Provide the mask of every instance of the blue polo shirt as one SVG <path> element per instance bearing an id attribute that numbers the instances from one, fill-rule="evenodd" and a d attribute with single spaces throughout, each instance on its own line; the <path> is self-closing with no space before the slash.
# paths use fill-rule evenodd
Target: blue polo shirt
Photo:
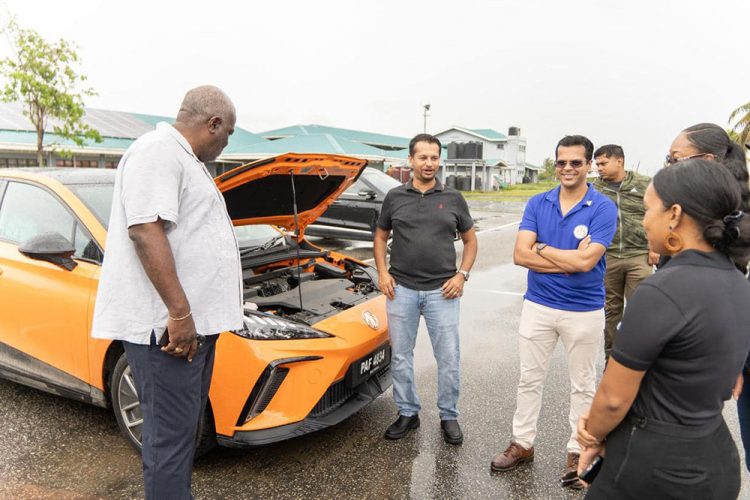
<path id="1" fill-rule="evenodd" d="M 608 248 L 615 233 L 617 221 L 617 207 L 611 200 L 588 184 L 588 191 L 581 201 L 576 205 L 563 217 L 561 211 L 559 199 L 560 187 L 534 196 L 528 201 L 519 230 L 531 231 L 537 234 L 537 241 L 562 250 L 575 250 L 583 237 L 591 234 L 592 243 L 598 243 Z M 532 302 L 556 309 L 568 311 L 589 311 L 603 309 L 605 299 L 604 276 L 606 268 L 606 262 L 604 254 L 594 268 L 588 272 L 568 274 L 542 273 L 528 270 L 528 287 L 524 298 Z"/>

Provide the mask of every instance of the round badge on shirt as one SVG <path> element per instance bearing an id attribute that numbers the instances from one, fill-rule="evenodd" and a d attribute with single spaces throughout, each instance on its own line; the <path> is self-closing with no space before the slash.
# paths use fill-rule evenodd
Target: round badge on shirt
<path id="1" fill-rule="evenodd" d="M 574 232 L 574 236 L 578 239 L 582 239 L 587 236 L 588 232 L 588 227 L 584 225 L 579 225 L 575 227 Z"/>

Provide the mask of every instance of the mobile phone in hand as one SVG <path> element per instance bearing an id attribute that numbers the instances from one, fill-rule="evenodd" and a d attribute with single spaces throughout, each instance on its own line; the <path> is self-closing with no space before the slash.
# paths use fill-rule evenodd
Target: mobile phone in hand
<path id="1" fill-rule="evenodd" d="M 591 484 L 597 476 L 602 466 L 604 458 L 598 454 L 592 461 L 590 465 L 578 476 L 581 480 L 589 484 Z"/>
<path id="2" fill-rule="evenodd" d="M 166 347 L 169 343 L 169 336 L 168 331 L 165 327 L 165 329 L 163 333 L 158 342 L 159 347 Z"/>
<path id="3" fill-rule="evenodd" d="M 166 347 L 169 343 L 170 339 L 169 338 L 168 330 L 166 328 L 164 332 L 157 343 L 161 347 Z M 199 347 L 206 341 L 206 337 L 201 334 L 197 334 L 196 339 Z"/>
<path id="4" fill-rule="evenodd" d="M 579 482 L 579 478 L 576 471 L 570 471 L 565 474 L 560 480 L 561 487 L 568 487 L 573 485 Z"/>

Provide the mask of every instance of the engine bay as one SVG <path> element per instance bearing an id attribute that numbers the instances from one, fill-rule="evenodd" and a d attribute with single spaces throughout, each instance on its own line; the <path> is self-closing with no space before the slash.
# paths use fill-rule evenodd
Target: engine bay
<path id="1" fill-rule="evenodd" d="M 379 295 L 377 284 L 377 274 L 373 268 L 348 259 L 335 260 L 329 256 L 327 251 L 318 259 L 311 259 L 301 265 L 269 266 L 256 270 L 251 273 L 243 272 L 243 282 L 245 309 L 273 314 L 280 317 L 311 324 Z"/>

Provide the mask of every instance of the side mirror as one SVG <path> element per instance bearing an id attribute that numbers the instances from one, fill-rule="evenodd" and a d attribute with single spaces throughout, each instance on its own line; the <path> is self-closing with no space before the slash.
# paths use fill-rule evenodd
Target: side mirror
<path id="1" fill-rule="evenodd" d="M 47 232 L 33 237 L 19 245 L 19 252 L 29 258 L 39 260 L 50 262 L 67 270 L 72 271 L 78 264 L 71 258 L 75 252 L 75 248 L 72 243 L 59 233 L 55 232 Z"/>
<path id="2" fill-rule="evenodd" d="M 362 197 L 368 200 L 371 200 L 376 198 L 377 194 L 375 191 L 371 190 L 361 190 L 358 192 L 358 196 Z"/>

